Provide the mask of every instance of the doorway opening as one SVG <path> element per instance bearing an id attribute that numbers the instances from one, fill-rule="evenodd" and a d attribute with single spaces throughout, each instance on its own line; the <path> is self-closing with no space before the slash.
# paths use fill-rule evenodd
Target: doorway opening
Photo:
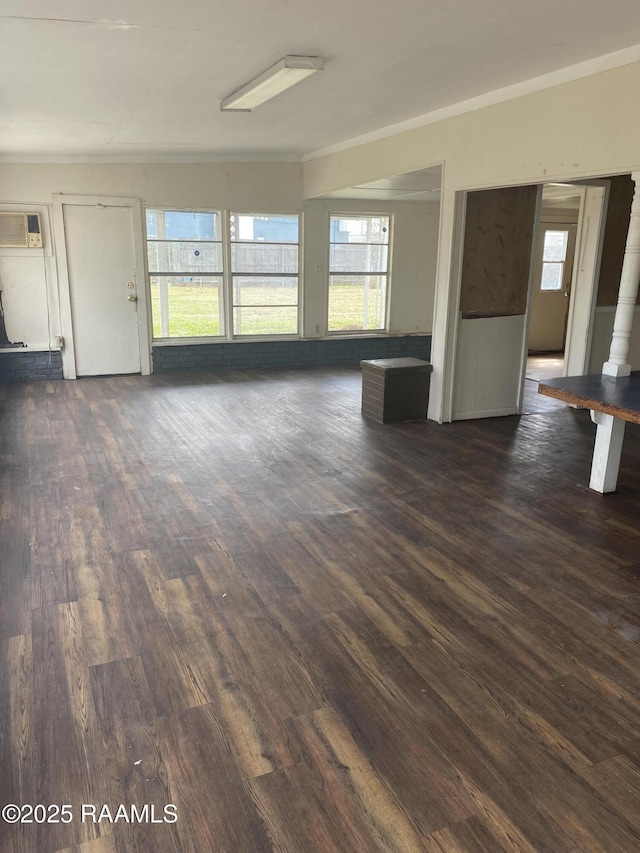
<path id="1" fill-rule="evenodd" d="M 564 351 L 554 352 L 529 354 L 527 358 L 526 378 L 530 380 L 540 381 L 562 375 L 564 364 Z"/>
<path id="2" fill-rule="evenodd" d="M 527 356 L 523 395 L 522 414 L 536 414 L 566 408 L 566 403 L 549 397 L 543 397 L 538 394 L 538 383 L 547 379 L 564 375 L 564 351 L 554 353 L 532 354 Z"/>
<path id="3" fill-rule="evenodd" d="M 543 187 L 540 205 L 538 235 L 534 250 L 527 361 L 525 379 L 535 381 L 556 376 L 566 375 L 565 355 L 577 243 L 576 238 L 583 192 L 578 186 L 552 184 Z"/>

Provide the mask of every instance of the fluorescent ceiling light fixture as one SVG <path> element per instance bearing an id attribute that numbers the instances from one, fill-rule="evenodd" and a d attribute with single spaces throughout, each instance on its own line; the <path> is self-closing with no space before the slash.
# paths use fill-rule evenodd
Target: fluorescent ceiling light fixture
<path id="1" fill-rule="evenodd" d="M 232 110 L 243 111 L 249 111 L 274 97 L 317 71 L 323 70 L 324 62 L 322 57 L 308 56 L 288 55 L 222 101 L 220 107 L 222 111 Z"/>

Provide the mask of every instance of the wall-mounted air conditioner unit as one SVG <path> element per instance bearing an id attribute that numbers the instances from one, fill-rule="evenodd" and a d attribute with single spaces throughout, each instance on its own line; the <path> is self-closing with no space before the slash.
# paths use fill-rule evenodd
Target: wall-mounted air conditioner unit
<path id="1" fill-rule="evenodd" d="M 39 213 L 29 213 L 0 211 L 0 248 L 43 248 L 40 218 Z"/>

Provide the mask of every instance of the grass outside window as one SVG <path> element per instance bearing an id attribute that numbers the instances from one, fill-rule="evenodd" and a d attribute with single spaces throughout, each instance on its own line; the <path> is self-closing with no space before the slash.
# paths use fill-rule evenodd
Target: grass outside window
<path id="1" fill-rule="evenodd" d="M 178 286 L 169 285 L 170 324 L 171 337 L 213 337 L 222 335 L 216 288 L 182 284 Z M 276 309 L 275 304 L 266 317 L 259 307 L 247 305 L 242 307 L 243 312 L 242 323 L 246 334 L 266 335 L 271 334 L 295 334 L 297 320 L 289 307 Z M 333 284 L 331 291 L 332 305 L 342 331 L 362 330 L 363 286 L 349 284 Z M 151 297 L 153 317 L 153 338 L 161 338 L 159 300 L 159 291 L 157 279 L 151 278 Z M 255 288 L 253 301 L 261 305 L 270 304 L 268 300 L 273 297 L 273 290 L 269 288 Z M 382 297 L 370 287 L 371 315 L 375 313 L 375 301 Z M 284 298 L 289 298 L 284 294 L 280 295 Z"/>

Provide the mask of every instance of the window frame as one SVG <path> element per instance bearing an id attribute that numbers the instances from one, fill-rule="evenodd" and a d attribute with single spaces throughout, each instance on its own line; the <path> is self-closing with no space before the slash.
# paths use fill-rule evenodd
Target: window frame
<path id="1" fill-rule="evenodd" d="M 150 337 L 152 344 L 157 343 L 163 345 L 176 345 L 186 343 L 195 343 L 220 342 L 228 339 L 228 330 L 226 311 L 227 294 L 226 281 L 225 236 L 225 210 L 220 208 L 186 208 L 175 206 L 148 205 L 144 207 L 144 230 L 146 279 L 148 296 Z M 159 211 L 163 213 L 219 214 L 221 239 L 197 241 L 198 242 L 220 244 L 222 260 L 222 272 L 166 272 L 150 271 L 149 266 L 149 255 L 148 248 L 149 242 L 158 242 L 157 238 L 149 238 L 147 226 L 147 215 L 148 211 Z M 220 316 L 221 333 L 217 335 L 165 336 L 161 335 L 157 337 L 154 334 L 153 302 L 151 288 L 151 279 L 155 277 L 167 277 L 189 275 L 221 279 L 220 291 L 222 302 L 222 309 Z M 176 240 L 171 242 L 197 242 Z"/>
<path id="2" fill-rule="evenodd" d="M 299 210 L 264 210 L 228 208 L 214 208 L 167 206 L 156 204 L 144 206 L 143 210 L 145 274 L 149 308 L 147 321 L 151 343 L 163 346 L 168 346 L 243 341 L 288 340 L 298 340 L 302 338 L 304 279 L 304 212 Z M 155 336 L 153 332 L 154 320 L 151 293 L 151 281 L 152 277 L 178 275 L 182 273 L 159 273 L 149 270 L 147 211 L 220 214 L 221 241 L 212 240 L 201 242 L 220 243 L 222 251 L 222 273 L 183 273 L 185 275 L 200 275 L 214 278 L 221 277 L 222 309 L 220 316 L 221 326 L 225 331 L 218 335 L 186 336 Z M 248 215 L 270 217 L 296 217 L 298 221 L 298 242 L 272 244 L 297 246 L 298 256 L 298 272 L 286 274 L 262 274 L 268 276 L 297 279 L 296 333 L 236 334 L 233 322 L 233 275 L 231 257 L 232 242 L 244 242 L 231 240 L 230 227 L 232 213 L 238 215 Z M 243 273 L 248 277 L 259 274 Z"/>
<path id="3" fill-rule="evenodd" d="M 226 245 L 228 262 L 226 266 L 228 273 L 228 304 L 229 340 L 239 341 L 282 340 L 285 339 L 294 340 L 302 338 L 303 306 L 303 278 L 304 268 L 303 245 L 303 211 L 280 210 L 276 211 L 230 208 L 225 211 L 226 233 Z M 297 273 L 234 273 L 232 266 L 232 244 L 257 243 L 261 241 L 254 241 L 232 240 L 230 231 L 231 225 L 231 218 L 233 214 L 237 216 L 274 217 L 296 217 L 298 222 L 298 238 L 296 243 L 289 243 L 266 241 L 262 245 L 285 245 L 297 246 L 298 256 Z M 256 334 L 238 334 L 235 329 L 233 312 L 236 306 L 233 301 L 234 295 L 234 289 L 233 282 L 234 276 L 249 277 L 297 278 L 296 332 Z"/>
<path id="4" fill-rule="evenodd" d="M 540 264 L 540 272 L 538 288 L 541 293 L 548 294 L 557 294 L 564 291 L 564 281 L 565 269 L 569 244 L 571 235 L 569 227 L 563 227 L 559 224 L 547 227 L 546 224 L 543 230 L 542 253 Z M 556 261 L 545 260 L 545 249 L 546 237 L 548 233 L 562 233 L 566 235 L 564 243 L 564 254 L 562 260 Z M 543 286 L 545 271 L 545 266 L 552 266 L 560 268 L 559 282 L 559 286 L 551 288 Z"/>
<path id="5" fill-rule="evenodd" d="M 333 211 L 329 210 L 328 214 L 327 227 L 327 270 L 325 318 L 326 336 L 331 337 L 378 336 L 389 333 L 390 294 L 392 270 L 393 238 L 394 218 L 393 213 L 377 211 L 357 211 L 351 210 Z M 359 245 L 346 243 L 342 244 L 334 243 L 331 239 L 331 227 L 332 219 L 349 218 L 359 219 L 376 217 L 388 219 L 388 238 L 386 244 L 380 243 L 375 245 L 387 245 L 387 263 L 385 272 L 350 271 L 346 273 L 333 272 L 331 268 L 331 251 L 333 245 Z M 385 302 L 383 312 L 383 327 L 368 329 L 348 329 L 330 330 L 329 325 L 329 310 L 331 277 L 342 275 L 353 275 L 370 276 L 377 275 L 385 277 Z"/>

